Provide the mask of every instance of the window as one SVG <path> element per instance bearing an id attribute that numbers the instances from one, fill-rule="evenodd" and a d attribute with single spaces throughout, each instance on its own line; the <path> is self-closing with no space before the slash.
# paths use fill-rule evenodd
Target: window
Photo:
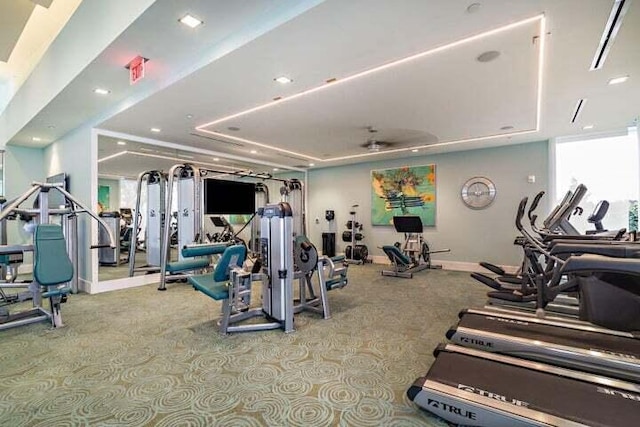
<path id="1" fill-rule="evenodd" d="M 570 222 L 582 233 L 595 227 L 586 221 L 600 200 L 607 200 L 610 204 L 608 212 L 602 222 L 605 229 L 612 230 L 623 228 L 630 230 L 637 228 L 637 205 L 640 181 L 639 170 L 640 155 L 638 148 L 639 144 L 637 128 L 630 128 L 626 131 L 604 135 L 587 136 L 568 138 L 558 138 L 552 146 L 552 154 L 555 164 L 554 193 L 558 202 L 568 190 L 573 190 L 580 183 L 584 184 L 589 190 L 580 205 L 584 210 L 581 215 L 574 215 Z"/>

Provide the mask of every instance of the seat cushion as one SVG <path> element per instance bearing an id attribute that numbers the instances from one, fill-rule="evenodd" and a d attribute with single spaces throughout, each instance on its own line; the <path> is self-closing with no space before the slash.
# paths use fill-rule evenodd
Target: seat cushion
<path id="1" fill-rule="evenodd" d="M 201 275 L 188 276 L 188 282 L 197 290 L 216 300 L 222 300 L 227 299 L 229 295 L 227 282 L 215 282 L 212 274 L 205 274 Z"/>
<path id="2" fill-rule="evenodd" d="M 74 274 L 73 267 L 67 253 L 66 242 L 60 225 L 54 224 L 41 224 L 36 227 L 34 234 L 34 263 L 33 274 L 36 281 L 40 284 L 46 286 L 52 286 L 68 282 L 72 279 Z"/>

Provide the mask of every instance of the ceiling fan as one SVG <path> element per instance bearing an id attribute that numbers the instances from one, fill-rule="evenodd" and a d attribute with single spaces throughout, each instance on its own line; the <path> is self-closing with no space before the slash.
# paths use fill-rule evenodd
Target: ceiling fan
<path id="1" fill-rule="evenodd" d="M 395 143 L 394 142 L 377 139 L 375 134 L 379 132 L 375 127 L 371 126 L 367 126 L 366 129 L 369 135 L 368 139 L 365 143 L 360 145 L 361 147 L 366 148 L 370 152 L 378 152 L 384 148 L 388 148 Z"/>

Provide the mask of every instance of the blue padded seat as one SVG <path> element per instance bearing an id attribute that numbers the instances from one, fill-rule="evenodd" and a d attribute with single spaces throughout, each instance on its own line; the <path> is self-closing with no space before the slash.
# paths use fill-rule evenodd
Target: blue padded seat
<path id="1" fill-rule="evenodd" d="M 36 227 L 34 234 L 34 267 L 33 274 L 36 281 L 43 286 L 53 286 L 68 282 L 72 279 L 74 273 L 72 264 L 67 254 L 66 243 L 61 226 L 56 224 L 41 224 Z M 43 294 L 43 298 L 67 293 L 71 290 L 66 288 L 52 290 L 47 293 Z"/>
<path id="2" fill-rule="evenodd" d="M 188 276 L 188 281 L 194 288 L 215 300 L 223 300 L 228 298 L 228 286 L 227 282 L 215 282 L 212 274 L 203 274 L 201 275 Z"/>
<path id="3" fill-rule="evenodd" d="M 395 246 L 390 245 L 386 245 L 382 247 L 382 248 L 385 253 L 393 263 L 396 258 L 400 264 L 407 266 L 411 264 L 411 260 L 404 254 Z"/>
<path id="4" fill-rule="evenodd" d="M 166 271 L 170 273 L 175 273 L 206 268 L 210 265 L 210 261 L 205 258 L 197 258 L 199 259 L 186 260 L 167 263 L 166 267 Z"/>
<path id="5" fill-rule="evenodd" d="M 229 298 L 228 289 L 231 269 L 237 267 L 241 268 L 246 258 L 246 247 L 242 245 L 234 245 L 226 248 L 215 267 L 213 274 L 192 275 L 187 278 L 188 282 L 197 290 L 216 300 L 223 300 Z"/>

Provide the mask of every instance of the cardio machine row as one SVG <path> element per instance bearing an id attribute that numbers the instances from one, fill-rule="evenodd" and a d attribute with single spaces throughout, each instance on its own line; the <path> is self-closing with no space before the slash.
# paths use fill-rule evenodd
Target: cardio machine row
<path id="1" fill-rule="evenodd" d="M 544 258 L 537 273 L 525 269 L 526 287 L 493 291 L 512 295 L 511 303 L 524 296 L 522 311 L 514 304 L 507 309 L 493 305 L 480 310 L 465 310 L 460 313 L 460 321 L 446 333 L 451 342 L 436 349 L 436 360 L 427 374 L 417 380 L 407 392 L 409 397 L 421 407 L 457 424 L 485 426 L 558 425 L 633 425 L 640 413 L 640 288 L 635 284 L 640 271 L 636 242 L 612 242 L 610 234 L 600 241 L 597 234 L 567 238 L 558 224 L 568 220 L 584 190 L 580 188 L 555 208 L 542 229 L 535 228 L 535 216 L 529 208 L 532 234 L 521 223 L 528 201 L 525 197 L 519 206 L 515 222 L 524 239 L 523 247 L 532 251 L 530 259 Z M 546 310 L 563 292 L 569 292 L 575 300 L 578 318 L 549 314 Z M 526 310 L 533 304 L 536 314 Z"/>

